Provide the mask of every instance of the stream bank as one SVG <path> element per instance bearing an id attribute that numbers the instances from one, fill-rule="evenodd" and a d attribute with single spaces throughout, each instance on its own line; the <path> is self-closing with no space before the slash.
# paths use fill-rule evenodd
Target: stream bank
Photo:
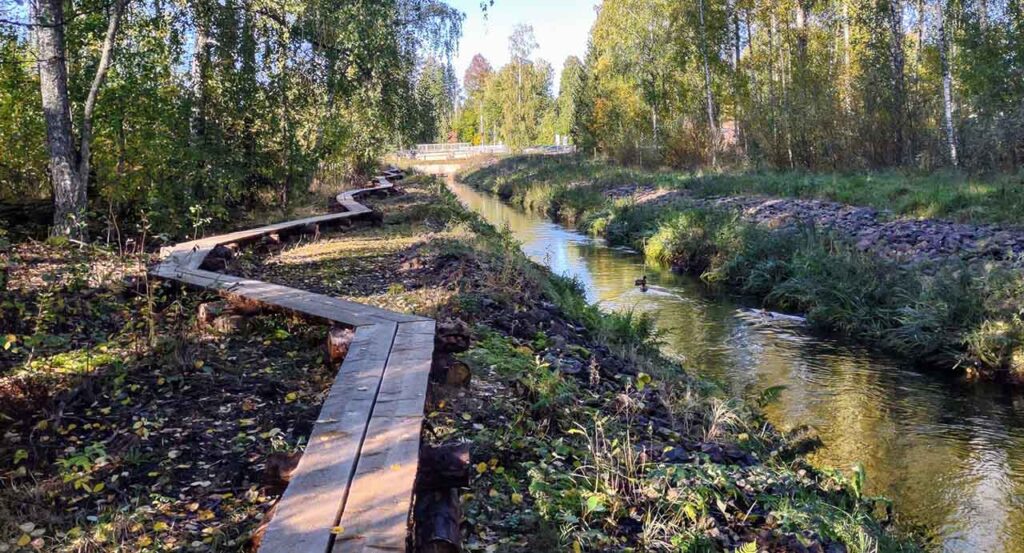
<path id="1" fill-rule="evenodd" d="M 512 236 L 495 230 L 464 208 L 435 180 L 415 177 L 401 182 L 404 193 L 370 204 L 383 215 L 378 226 L 359 225 L 315 235 L 265 241 L 225 261 L 225 269 L 390 309 L 432 316 L 445 325 L 465 329 L 471 340 L 455 357 L 472 371 L 468 386 L 436 384 L 430 394 L 426 442 L 471 442 L 474 478 L 462 497 L 465 549 L 471 551 L 620 551 L 628 547 L 657 551 L 758 549 L 772 551 L 916 551 L 884 522 L 884 502 L 866 494 L 859 477 L 815 469 L 802 458 L 800 436 L 784 435 L 763 422 L 757 401 L 743 402 L 705 379 L 693 377 L 656 350 L 649 319 L 598 312 L 577 285 L 526 259 Z M 197 306 L 211 294 L 138 287 L 148 255 L 123 258 L 109 251 L 58 244 L 20 243 L 4 248 L 2 262 L 10 269 L 2 319 L 12 332 L 0 357 L 0 434 L 0 543 L 9 551 L 247 551 L 281 491 L 282 464 L 301 450 L 338 367 L 322 352 L 324 327 L 271 312 L 238 317 L 240 324 L 214 328 L 196 321 Z"/>
<path id="2" fill-rule="evenodd" d="M 951 369 L 979 377 L 1018 382 L 1024 379 L 1024 282 L 1020 268 L 1024 231 L 992 225 L 967 225 L 937 220 L 909 220 L 871 209 L 812 199 L 737 196 L 715 197 L 715 188 L 686 180 L 681 184 L 695 189 L 615 180 L 599 168 L 571 158 L 512 157 L 463 173 L 468 184 L 496 193 L 516 205 L 541 212 L 586 233 L 645 252 L 649 260 L 698 277 L 716 288 L 755 297 L 766 307 L 802 314 L 819 330 L 838 333 L 884 351 L 941 371 Z M 598 172 L 586 178 L 588 166 Z"/>
<path id="3" fill-rule="evenodd" d="M 714 293 L 699 279 L 648 264 L 648 291 L 642 292 L 633 282 L 646 269 L 643 257 L 631 249 L 613 246 L 560 225 L 541 213 L 513 208 L 494 196 L 452 180 L 449 185 L 464 203 L 498 228 L 508 228 L 532 259 L 581 282 L 588 299 L 606 310 L 649 314 L 662 332 L 663 351 L 679 360 L 693 374 L 716 381 L 733 396 L 756 397 L 762 390 L 784 386 L 777 399 L 763 408 L 769 421 L 782 429 L 813 427 L 823 445 L 808 456 L 813 465 L 847 470 L 859 464 L 865 468 L 867 493 L 891 497 L 904 525 L 926 529 L 931 550 L 964 553 L 1019 553 L 1024 551 L 1024 404 L 1011 388 L 992 382 L 966 382 L 952 374 L 921 370 L 848 341 L 836 340 L 815 332 L 799 318 L 779 315 L 735 297 Z"/>

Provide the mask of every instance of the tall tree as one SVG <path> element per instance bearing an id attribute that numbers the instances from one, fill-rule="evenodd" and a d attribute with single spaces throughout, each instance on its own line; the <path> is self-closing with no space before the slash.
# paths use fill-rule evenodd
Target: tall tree
<path id="1" fill-rule="evenodd" d="M 949 51 L 949 43 L 946 28 L 946 17 L 945 13 L 947 9 L 943 4 L 946 0 L 941 0 L 936 10 L 938 25 L 938 45 L 942 78 L 942 99 L 944 127 L 950 162 L 955 167 L 959 164 L 956 134 L 953 119 L 952 74 Z"/>
<path id="2" fill-rule="evenodd" d="M 63 0 L 36 0 L 32 6 L 34 14 L 34 35 L 37 49 L 39 78 L 43 111 L 45 115 L 50 176 L 52 183 L 54 203 L 54 218 L 51 233 L 57 235 L 84 237 L 85 231 L 86 191 L 76 170 L 76 154 L 73 142 L 66 59 L 65 54 L 65 22 Z"/>
<path id="3" fill-rule="evenodd" d="M 568 137 L 575 119 L 577 102 L 580 92 L 581 79 L 584 68 L 582 63 L 577 56 L 568 56 L 564 62 L 559 84 L 559 92 L 556 105 L 557 109 L 557 118 L 555 126 L 555 132 L 562 136 Z"/>
<path id="4" fill-rule="evenodd" d="M 494 74 L 493 68 L 484 56 L 478 53 L 472 58 L 471 62 L 464 75 L 463 86 L 466 96 L 466 110 L 469 115 L 476 114 L 474 120 L 476 124 L 475 131 L 468 139 L 472 141 L 475 140 L 480 143 L 486 142 L 487 130 L 487 122 L 484 105 L 486 88 Z"/>

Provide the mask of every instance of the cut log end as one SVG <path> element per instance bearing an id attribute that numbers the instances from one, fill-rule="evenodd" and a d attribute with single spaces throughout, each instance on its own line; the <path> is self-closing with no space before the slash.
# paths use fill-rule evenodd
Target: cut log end
<path id="1" fill-rule="evenodd" d="M 237 314 L 226 314 L 218 316 L 214 319 L 211 325 L 216 332 L 223 334 L 234 334 L 244 332 L 248 327 L 248 317 Z"/>
<path id="2" fill-rule="evenodd" d="M 424 446 L 420 452 L 420 461 L 417 473 L 416 486 L 417 492 L 437 491 L 449 488 L 461 488 L 468 487 L 470 483 L 471 467 L 469 444 L 463 443 L 435 446 Z"/>
<path id="3" fill-rule="evenodd" d="M 439 324 L 436 331 L 435 342 L 436 349 L 450 353 L 456 353 L 465 351 L 469 349 L 471 338 L 469 326 L 465 322 L 460 319 L 449 319 Z"/>
<path id="4" fill-rule="evenodd" d="M 451 386 L 468 386 L 470 382 L 472 374 L 469 366 L 465 363 L 454 358 L 451 354 L 444 351 L 440 348 L 435 348 L 433 356 L 431 371 L 431 380 Z"/>
<path id="5" fill-rule="evenodd" d="M 326 343 L 328 360 L 332 365 L 340 363 L 343 361 L 348 352 L 350 345 L 354 338 L 354 330 L 349 328 L 339 327 L 334 327 L 329 330 Z"/>
<path id="6" fill-rule="evenodd" d="M 292 474 L 297 466 L 302 454 L 298 452 L 294 453 L 287 453 L 277 452 L 269 455 L 266 462 L 261 482 L 267 491 L 275 496 L 283 493 L 291 479 Z"/>
<path id="7" fill-rule="evenodd" d="M 228 309 L 227 303 L 223 301 L 218 301 L 214 302 L 206 302 L 199 305 L 197 313 L 197 323 L 200 328 L 206 328 L 212 325 L 214 320 Z"/>

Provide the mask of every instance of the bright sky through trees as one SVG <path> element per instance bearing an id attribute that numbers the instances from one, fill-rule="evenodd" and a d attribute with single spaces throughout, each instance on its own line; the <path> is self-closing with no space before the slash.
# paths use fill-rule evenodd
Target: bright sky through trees
<path id="1" fill-rule="evenodd" d="M 509 62 L 508 39 L 516 23 L 532 24 L 539 47 L 533 54 L 534 58 L 541 58 L 551 63 L 556 76 L 561 74 L 562 66 L 567 56 L 574 55 L 581 59 L 585 56 L 588 34 L 596 16 L 594 8 L 598 4 L 598 0 L 500 0 L 488 9 L 486 17 L 479 7 L 479 0 L 451 0 L 449 4 L 465 13 L 466 17 L 458 52 L 454 62 L 457 73 L 461 76 L 475 54 L 480 53 L 497 68 Z M 557 77 L 552 84 L 557 95 L 559 83 Z"/>

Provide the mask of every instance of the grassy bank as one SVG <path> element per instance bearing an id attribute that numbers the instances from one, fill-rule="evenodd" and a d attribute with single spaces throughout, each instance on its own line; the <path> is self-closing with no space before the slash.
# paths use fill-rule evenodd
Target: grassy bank
<path id="1" fill-rule="evenodd" d="M 715 550 L 914 551 L 879 521 L 883 501 L 861 496 L 863 475 L 818 471 L 801 460 L 798 436 L 782 436 L 762 421 L 757 409 L 772 393 L 743 401 L 691 376 L 658 354 L 650 321 L 626 315 L 608 315 L 585 303 L 579 287 L 526 260 L 513 241 L 465 211 L 436 181 L 411 179 L 402 195 L 379 201 L 385 224 L 358 227 L 241 256 L 231 270 L 368 303 L 465 323 L 471 330 L 471 348 L 459 356 L 474 374 L 469 387 L 434 386 L 428 408 L 430 442 L 471 441 L 475 478 L 462 497 L 467 551 L 624 550 L 690 551 Z M 195 325 L 195 306 L 208 296 L 167 292 L 136 285 L 145 258 L 121 258 L 109 252 L 21 242 L 3 253 L 11 271 L 3 322 L 13 331 L 1 353 L 0 542 L 7 551 L 243 551 L 281 488 L 267 477 L 278 457 L 300 451 L 335 371 L 322 360 L 323 327 L 279 315 L 257 315 L 238 332 L 218 333 Z"/>
<path id="2" fill-rule="evenodd" d="M 723 176 L 701 178 L 638 172 L 580 160 L 549 158 L 514 158 L 465 174 L 466 182 L 494 192 L 525 208 L 539 210 L 591 234 L 644 250 L 650 260 L 699 277 L 716 287 L 760 298 L 767 307 L 807 314 L 809 322 L 822 330 L 839 332 L 896 355 L 931 366 L 1017 380 L 1024 380 L 1024 281 L 1018 272 L 997 267 L 946 264 L 911 268 L 862 252 L 838 237 L 808 228 L 772 230 L 746 223 L 734 213 L 692 207 L 685 199 L 655 206 L 608 198 L 608 190 L 639 184 L 670 186 L 699 183 L 694 190 L 700 194 L 775 190 L 782 176 L 766 177 L 762 184 L 751 176 L 743 176 L 744 188 L 720 188 L 713 183 L 734 182 L 737 177 Z M 861 200 L 881 202 L 889 187 L 876 191 L 857 191 Z M 815 194 L 831 193 L 829 186 Z"/>
<path id="3" fill-rule="evenodd" d="M 977 177 L 955 172 L 919 173 L 895 171 L 842 174 L 812 174 L 800 172 L 685 172 L 636 169 L 581 157 L 521 156 L 504 159 L 499 163 L 466 171 L 464 182 L 495 192 L 516 203 L 535 209 L 560 212 L 568 219 L 578 218 L 581 213 L 601 205 L 604 199 L 601 191 L 626 185 L 645 185 L 674 190 L 687 190 L 697 197 L 745 194 L 759 194 L 781 197 L 825 199 L 847 204 L 890 210 L 896 215 L 950 219 L 962 222 L 1024 224 L 1024 175 L 1005 175 Z"/>

